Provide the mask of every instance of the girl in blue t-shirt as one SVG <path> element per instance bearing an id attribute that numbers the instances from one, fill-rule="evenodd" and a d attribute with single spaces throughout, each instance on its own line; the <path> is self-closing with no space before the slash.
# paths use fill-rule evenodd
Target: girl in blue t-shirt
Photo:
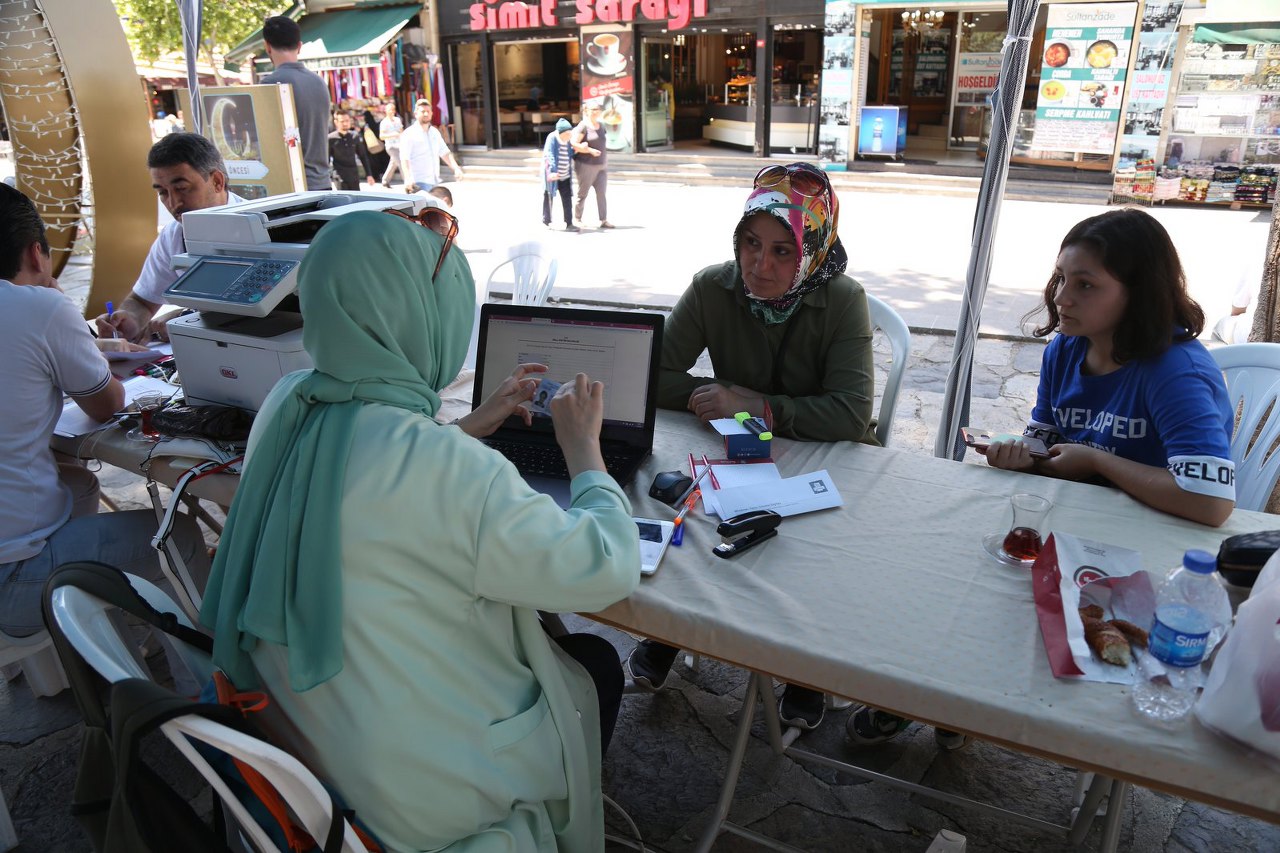
<path id="1" fill-rule="evenodd" d="M 1042 439 L 1049 448 L 1049 459 L 1033 459 L 1025 443 L 993 443 L 985 454 L 989 465 L 1076 480 L 1105 480 L 1151 507 L 1206 524 L 1221 526 L 1235 506 L 1234 467 L 1228 448 L 1234 420 L 1221 372 L 1197 337 L 1204 325 L 1204 312 L 1188 293 L 1177 251 L 1165 229 L 1149 213 L 1121 208 L 1079 222 L 1063 240 L 1055 269 L 1043 296 L 1049 320 L 1033 331 L 1038 338 L 1060 332 L 1045 349 L 1036 404 L 1024 435 Z"/>

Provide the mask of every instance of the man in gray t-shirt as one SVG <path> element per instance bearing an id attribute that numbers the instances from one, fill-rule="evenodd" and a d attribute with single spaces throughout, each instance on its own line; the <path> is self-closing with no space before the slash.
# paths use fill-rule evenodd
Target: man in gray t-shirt
<path id="1" fill-rule="evenodd" d="M 284 16 L 276 16 L 267 19 L 262 30 L 266 51 L 275 69 L 261 78 L 262 83 L 289 84 L 292 89 L 297 117 L 301 149 L 304 161 L 307 190 L 330 190 L 328 140 L 331 107 L 328 87 L 320 76 L 306 68 L 298 59 L 302 40 L 300 27 L 296 22 Z"/>

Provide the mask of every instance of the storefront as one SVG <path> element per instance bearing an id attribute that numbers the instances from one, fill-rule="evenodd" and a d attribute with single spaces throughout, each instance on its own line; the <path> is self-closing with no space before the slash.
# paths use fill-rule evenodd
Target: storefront
<path id="1" fill-rule="evenodd" d="M 579 118 L 582 97 L 603 101 L 610 151 L 653 151 L 684 145 L 716 145 L 757 152 L 816 153 L 824 3 L 820 0 L 651 0 L 639 3 L 579 0 L 533 4 L 447 0 L 438 4 L 438 24 L 454 103 L 458 106 L 462 145 L 492 148 L 539 145 L 559 117 Z"/>
<path id="2" fill-rule="evenodd" d="M 419 17 L 423 7 L 417 2 L 371 4 L 303 15 L 297 19 L 302 35 L 302 46 L 298 60 L 322 77 L 329 87 L 332 103 L 341 109 L 360 112 L 395 99 L 403 114 L 416 97 L 430 91 L 431 74 Z M 270 71 L 272 66 L 263 50 L 260 30 L 228 53 L 228 61 L 248 62 L 257 77 Z"/>

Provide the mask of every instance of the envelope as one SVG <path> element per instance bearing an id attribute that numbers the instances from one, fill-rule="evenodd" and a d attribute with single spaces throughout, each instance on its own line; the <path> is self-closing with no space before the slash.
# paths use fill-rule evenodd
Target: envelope
<path id="1" fill-rule="evenodd" d="M 723 488 L 715 493 L 720 516 L 726 519 L 749 511 L 762 510 L 771 510 L 785 517 L 841 506 L 843 500 L 831 477 L 825 469 L 816 472 L 756 485 L 749 485 L 732 488 Z"/>

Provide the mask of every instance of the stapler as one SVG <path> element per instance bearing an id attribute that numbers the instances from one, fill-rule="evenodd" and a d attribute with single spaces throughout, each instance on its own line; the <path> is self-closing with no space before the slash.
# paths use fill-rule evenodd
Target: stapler
<path id="1" fill-rule="evenodd" d="M 717 526 L 717 532 L 721 535 L 723 542 L 711 549 L 716 556 L 727 559 L 735 556 L 752 547 L 777 535 L 777 528 L 783 518 L 777 513 L 766 509 L 744 513 L 724 521 Z"/>

